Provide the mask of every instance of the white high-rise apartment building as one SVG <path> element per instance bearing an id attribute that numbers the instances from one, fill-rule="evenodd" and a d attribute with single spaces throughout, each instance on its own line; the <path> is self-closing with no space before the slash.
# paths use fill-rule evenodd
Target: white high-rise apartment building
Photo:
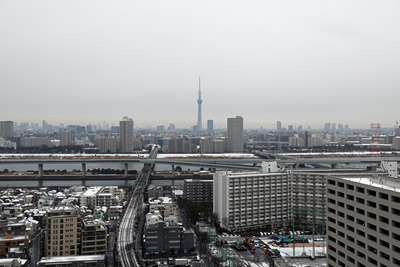
<path id="1" fill-rule="evenodd" d="M 133 151 L 133 135 L 134 123 L 132 119 L 126 116 L 119 122 L 120 130 L 120 152 L 127 153 L 129 153 Z"/>
<path id="2" fill-rule="evenodd" d="M 241 173 L 219 172 L 214 174 L 213 181 L 213 212 L 218 214 L 221 227 L 234 232 L 242 231 L 264 227 L 281 227 L 289 224 L 291 217 L 291 176 L 289 172 L 261 172 Z"/>
<path id="3" fill-rule="evenodd" d="M 327 177 L 327 235 L 328 255 L 327 259 L 329 267 L 344 266 L 370 267 L 372 266 L 387 267 L 400 266 L 400 180 L 381 175 L 381 176 L 374 175 L 355 178 Z"/>
<path id="4" fill-rule="evenodd" d="M 228 118 L 227 121 L 227 152 L 232 153 L 238 153 L 243 152 L 244 141 L 243 130 L 243 119 L 241 116 L 237 116 L 234 118 Z"/>

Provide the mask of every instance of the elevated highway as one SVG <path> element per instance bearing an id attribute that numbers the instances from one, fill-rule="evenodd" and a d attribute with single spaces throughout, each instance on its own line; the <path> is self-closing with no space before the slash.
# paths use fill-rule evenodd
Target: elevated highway
<path id="1" fill-rule="evenodd" d="M 133 266 L 138 267 L 143 266 L 141 250 L 139 247 L 141 234 L 139 223 L 143 212 L 144 194 L 149 182 L 149 178 L 154 165 L 149 164 L 145 164 L 139 176 L 137 177 L 135 186 L 130 200 L 126 208 L 118 229 L 118 236 L 117 247 L 119 259 L 119 266 L 125 267 L 129 267 Z M 149 154 L 149 158 L 157 158 L 157 148 L 155 146 Z"/>
<path id="2" fill-rule="evenodd" d="M 187 156 L 158 158 L 151 156 L 149 158 L 115 155 L 114 157 L 101 155 L 86 157 L 88 156 L 80 157 L 75 156 L 59 158 L 44 156 L 37 157 L 33 154 L 28 157 L 17 158 L 15 157 L 0 157 L 0 170 L 7 169 L 10 164 L 37 164 L 37 177 L 44 177 L 44 164 L 48 169 L 52 169 L 51 165 L 57 163 L 80 163 L 82 167 L 80 174 L 85 177 L 87 168 L 93 163 L 119 163 L 123 165 L 125 169 L 124 177 L 128 177 L 128 169 L 129 163 L 140 163 L 146 165 L 154 165 L 189 166 L 203 167 L 206 170 L 210 168 L 218 170 L 237 170 L 254 171 L 259 170 L 263 161 L 276 161 L 281 165 L 297 165 L 302 164 L 315 166 L 318 168 L 334 168 L 338 165 L 346 166 L 354 164 L 378 164 L 384 161 L 393 161 L 400 162 L 400 158 L 397 154 L 391 155 L 382 155 L 356 156 L 336 154 L 337 155 L 307 156 L 307 155 L 291 157 L 271 154 L 263 155 L 266 158 L 254 157 L 243 157 L 243 158 L 224 156 L 219 155 L 214 157 L 197 155 Z"/>

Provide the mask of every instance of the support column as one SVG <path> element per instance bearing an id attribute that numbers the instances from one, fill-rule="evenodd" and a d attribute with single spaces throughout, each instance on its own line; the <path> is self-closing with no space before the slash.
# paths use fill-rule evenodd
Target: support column
<path id="1" fill-rule="evenodd" d="M 124 163 L 124 176 L 127 177 L 128 175 L 128 163 Z"/>
<path id="2" fill-rule="evenodd" d="M 85 177 L 86 175 L 86 163 L 82 163 L 82 176 Z"/>
<path id="3" fill-rule="evenodd" d="M 334 169 L 338 168 L 337 167 L 337 164 L 331 164 L 331 168 Z"/>
<path id="4" fill-rule="evenodd" d="M 38 165 L 38 175 L 39 177 L 43 177 L 43 165 L 44 164 L 40 163 Z"/>

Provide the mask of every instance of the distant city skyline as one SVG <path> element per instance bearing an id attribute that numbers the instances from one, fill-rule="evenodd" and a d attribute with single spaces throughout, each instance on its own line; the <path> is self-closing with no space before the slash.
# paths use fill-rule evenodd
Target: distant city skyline
<path id="1" fill-rule="evenodd" d="M 247 127 L 244 122 L 244 129 L 263 129 L 281 131 L 305 131 L 309 129 L 317 130 L 319 129 L 324 130 L 328 130 L 357 129 L 372 129 L 371 124 L 375 124 L 374 128 L 376 129 L 376 125 L 380 125 L 379 128 L 383 129 L 400 128 L 397 121 L 394 125 L 388 126 L 383 125 L 379 122 L 372 122 L 363 127 L 354 127 L 348 124 L 340 122 L 325 122 L 320 125 L 313 126 L 305 124 L 294 124 L 286 123 L 283 121 L 277 121 L 271 124 L 271 127 Z M 57 127 L 65 127 L 74 125 L 85 126 L 93 126 L 99 129 L 110 129 L 113 127 L 118 127 L 121 119 L 117 121 L 96 121 L 85 123 L 79 123 L 72 121 L 70 123 L 64 122 L 56 122 L 54 123 L 44 120 L 40 122 L 32 121 L 24 121 L 0 120 L 1 121 L 11 121 L 15 124 L 20 125 L 28 124 L 29 126 L 34 125 L 38 128 L 46 129 L 50 126 Z M 136 121 L 132 118 L 131 118 L 135 125 L 135 129 L 146 129 L 151 128 L 157 130 L 163 129 L 166 130 L 173 125 L 175 129 L 188 129 L 197 132 L 197 124 L 184 126 L 176 125 L 176 123 L 172 122 L 164 124 L 144 125 L 137 125 Z M 215 126 L 214 120 L 209 119 L 204 123 L 206 123 L 201 132 L 208 133 L 208 127 L 219 130 L 228 128 L 227 121 L 227 117 L 224 124 L 222 121 L 220 125 Z M 130 116 L 122 116 L 126 118 Z"/>
<path id="2" fill-rule="evenodd" d="M 370 123 L 379 122 L 384 127 L 392 127 L 400 117 L 398 110 L 400 78 L 397 72 L 400 67 L 400 19 L 398 12 L 400 5 L 399 1 L 341 0 L 328 3 L 315 0 L 305 1 L 283 1 L 255 0 L 248 3 L 239 0 L 205 1 L 182 0 L 170 1 L 122 1 L 118 3 L 103 1 L 33 1 L 35 2 L 0 1 L 0 83 L 1 93 L 0 120 L 59 123 L 84 125 L 103 120 L 117 124 L 122 116 L 132 117 L 138 127 L 175 124 L 179 128 L 188 128 L 197 124 L 198 77 L 202 77 L 202 122 L 212 118 L 215 128 L 226 128 L 226 118 L 241 115 L 245 120 L 245 128 L 275 128 L 276 121 L 282 121 L 286 125 L 302 125 L 304 129 L 308 127 L 320 128 L 326 121 L 347 124 L 354 128 L 368 128 Z"/>

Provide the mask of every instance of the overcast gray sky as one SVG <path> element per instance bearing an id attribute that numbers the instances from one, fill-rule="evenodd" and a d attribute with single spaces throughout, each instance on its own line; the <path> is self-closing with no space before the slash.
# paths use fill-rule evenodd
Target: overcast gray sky
<path id="1" fill-rule="evenodd" d="M 40 122 L 45 120 L 54 125 L 60 122 L 83 124 L 105 121 L 116 124 L 125 115 L 132 117 L 138 127 L 175 124 L 179 127 L 189 127 L 196 124 L 198 77 L 202 78 L 203 112 L 203 128 L 207 119 L 214 119 L 216 127 L 226 127 L 226 117 L 243 116 L 246 127 L 274 128 L 278 119 L 285 125 L 292 124 L 320 128 L 326 122 L 344 123 L 354 127 L 368 128 L 371 122 L 380 122 L 383 127 L 392 127 L 399 118 L 400 80 L 400 1 L 337 0 L 333 1 L 208 0 L 78 1 L 71 0 L 27 1 L 5 0 L 0 2 L 0 120 Z"/>

